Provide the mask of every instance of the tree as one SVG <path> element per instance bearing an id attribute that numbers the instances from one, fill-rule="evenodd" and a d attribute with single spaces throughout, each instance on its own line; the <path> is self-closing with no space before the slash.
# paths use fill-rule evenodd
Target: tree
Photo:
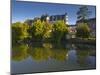
<path id="1" fill-rule="evenodd" d="M 44 26 L 44 22 L 41 22 L 41 20 L 38 20 L 34 22 L 32 26 L 32 28 L 31 26 L 29 30 L 28 30 L 30 34 L 32 37 L 32 39 L 37 40 L 41 40 L 43 36 L 44 28 L 43 30 Z"/>
<path id="2" fill-rule="evenodd" d="M 53 25 L 48 22 L 45 22 L 43 35 L 43 39 L 47 39 L 52 37 L 52 36 L 51 33 L 52 35 L 52 30 L 53 26 L 52 28 Z"/>
<path id="3" fill-rule="evenodd" d="M 68 31 L 67 26 L 64 22 L 65 21 L 58 21 L 54 23 L 53 28 L 53 32 L 52 30 L 53 37 L 56 42 L 60 42 L 62 38 L 64 38 Z"/>
<path id="4" fill-rule="evenodd" d="M 90 12 L 87 6 L 83 6 L 81 7 L 80 7 L 78 12 L 77 13 L 78 18 L 77 16 L 78 21 L 79 20 L 82 20 L 84 22 L 87 18 L 88 20 L 89 14 L 90 16 L 91 10 Z"/>
<path id="5" fill-rule="evenodd" d="M 77 30 L 76 35 L 78 37 L 84 38 L 88 38 L 90 35 L 90 29 L 87 24 L 88 23 L 82 23 L 78 25 L 76 29 Z"/>
<path id="6" fill-rule="evenodd" d="M 24 23 L 16 22 L 17 23 L 13 23 L 12 26 L 12 42 L 15 43 L 13 42 L 18 43 L 18 41 L 19 41 L 23 40 L 29 36 L 27 31 L 29 27 L 28 25 Z"/>
<path id="7" fill-rule="evenodd" d="M 39 41 L 41 40 L 45 40 L 49 38 L 51 38 L 52 28 L 52 24 L 51 24 L 48 22 L 43 21 L 39 20 L 36 21 L 35 20 L 32 26 L 31 26 L 29 30 L 28 30 L 30 34 L 32 37 L 32 39 Z"/>

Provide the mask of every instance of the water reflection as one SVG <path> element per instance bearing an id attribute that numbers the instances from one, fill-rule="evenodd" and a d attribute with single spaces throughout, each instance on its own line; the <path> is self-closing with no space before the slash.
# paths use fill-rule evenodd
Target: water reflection
<path id="1" fill-rule="evenodd" d="M 21 73 L 22 72 L 16 71 L 16 67 L 14 65 L 23 65 L 23 64 L 26 64 L 29 65 L 29 62 L 31 62 L 30 66 L 31 65 L 31 67 L 30 68 L 27 68 L 27 70 L 26 70 L 27 72 L 36 72 L 36 71 L 42 72 L 42 71 L 48 71 L 49 70 L 49 71 L 58 71 L 58 70 L 92 69 L 96 67 L 96 50 L 94 45 L 86 45 L 86 44 L 55 44 L 55 43 L 34 43 L 34 44 L 27 45 L 27 44 L 15 45 L 15 46 L 13 46 L 13 48 L 12 48 L 12 61 L 13 63 L 11 65 L 13 65 L 13 66 L 11 66 L 12 68 L 11 69 L 13 69 L 14 71 L 13 73 Z M 39 67 L 35 65 L 37 65 L 37 62 L 40 67 L 42 64 L 44 67 L 48 67 L 48 68 L 42 68 L 42 70 L 39 70 Z M 17 66 L 17 69 L 20 69 L 20 67 Z M 23 70 L 24 73 L 24 69 L 22 67 L 21 70 Z M 22 63 L 19 63 L 20 61 L 23 61 Z M 34 71 L 30 69 L 30 68 L 34 69 Z M 53 63 L 53 64 L 50 64 L 50 63 Z M 35 67 L 32 67 L 32 66 L 35 66 Z M 28 62 L 27 64 L 26 61 Z M 25 60 L 24 62 L 23 60 Z M 48 65 L 47 63 L 49 63 Z M 53 64 L 55 64 L 54 66 Z M 62 67 L 61 65 L 63 65 Z M 36 69 L 37 67 L 38 69 Z M 32 64 L 32 65 L 31 64 Z M 24 66 L 25 67 L 25 66 Z"/>
<path id="2" fill-rule="evenodd" d="M 20 61 L 26 59 L 28 56 L 28 52 L 27 54 L 28 48 L 29 47 L 25 44 L 21 44 L 23 45 L 16 45 L 12 47 L 12 59 L 15 61 Z"/>
<path id="3" fill-rule="evenodd" d="M 30 46 L 30 49 L 28 51 L 29 55 L 34 59 L 32 60 L 40 61 L 49 60 L 50 58 L 53 59 L 60 61 L 64 61 L 66 58 L 67 50 L 63 48 L 62 49 L 58 47 L 60 46 L 57 47 L 59 48 L 55 47 L 57 48 L 53 47 L 54 46 L 50 43 L 44 43 L 39 47 Z"/>
<path id="4" fill-rule="evenodd" d="M 78 60 L 76 61 L 81 65 L 79 66 L 85 67 L 90 65 L 93 60 L 94 61 L 96 61 L 96 59 L 94 60 L 95 54 L 96 56 L 96 51 L 94 50 L 96 50 L 94 46 L 88 45 L 84 45 L 80 44 L 79 46 L 79 44 L 75 46 L 77 46 L 77 56 Z M 88 58 L 88 61 L 90 61 L 92 59 L 90 59 L 87 57 L 91 57 L 92 56 L 93 57 L 92 60 L 89 64 L 89 62 L 88 63 L 87 60 Z M 94 66 L 96 63 L 97 62 L 94 62 Z"/>
<path id="5" fill-rule="evenodd" d="M 46 50 L 46 49 L 40 47 L 36 48 L 31 47 L 31 48 L 28 52 L 33 59 L 33 60 L 40 61 L 48 60 L 49 56 L 50 54 L 51 56 L 50 50 Z"/>

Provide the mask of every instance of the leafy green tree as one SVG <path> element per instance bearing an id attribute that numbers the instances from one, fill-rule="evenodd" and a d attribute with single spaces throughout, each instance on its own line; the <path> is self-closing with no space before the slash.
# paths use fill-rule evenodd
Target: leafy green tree
<path id="1" fill-rule="evenodd" d="M 85 19 L 88 19 L 89 15 L 90 17 L 91 11 L 90 12 L 87 6 L 83 6 L 81 7 L 80 7 L 78 12 L 77 13 L 78 18 L 77 16 L 78 21 L 79 20 L 82 20 L 83 22 L 87 20 Z"/>
<path id="2" fill-rule="evenodd" d="M 24 23 L 16 22 L 17 23 L 13 23 L 12 26 L 12 42 L 15 43 L 13 42 L 18 43 L 18 41 L 20 41 L 28 37 L 29 36 L 27 31 L 29 27 L 28 25 Z"/>
<path id="3" fill-rule="evenodd" d="M 58 21 L 54 23 L 53 27 L 53 31 L 52 32 L 54 41 L 59 42 L 60 42 L 62 38 L 65 38 L 65 36 L 68 32 L 68 30 L 67 25 L 63 22 L 65 21 Z"/>
<path id="4" fill-rule="evenodd" d="M 78 25 L 76 29 L 77 30 L 76 35 L 78 37 L 84 38 L 88 38 L 90 35 L 90 29 L 87 24 L 88 23 L 82 23 Z"/>
<path id="5" fill-rule="evenodd" d="M 49 38 L 51 38 L 52 29 L 52 25 L 48 22 L 43 21 L 39 20 L 38 20 L 36 21 L 35 21 L 31 27 L 30 27 L 28 31 L 29 31 L 29 32 L 32 37 L 32 39 L 39 41 L 41 40 L 45 40 Z"/>
<path id="6" fill-rule="evenodd" d="M 44 29 L 43 34 L 43 39 L 47 39 L 52 37 L 52 29 L 53 27 L 51 26 L 53 25 L 47 22 L 45 22 L 44 28 L 43 31 Z"/>
<path id="7" fill-rule="evenodd" d="M 28 30 L 30 34 L 32 37 L 32 39 L 37 40 L 42 40 L 43 36 L 44 28 L 44 22 L 42 22 L 39 20 L 38 20 L 34 22 L 32 26 L 32 28 L 31 26 L 29 30 Z"/>

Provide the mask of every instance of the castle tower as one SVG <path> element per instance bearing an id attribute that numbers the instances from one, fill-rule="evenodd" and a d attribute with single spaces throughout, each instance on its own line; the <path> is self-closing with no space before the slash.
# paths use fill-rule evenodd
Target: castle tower
<path id="1" fill-rule="evenodd" d="M 69 23 L 68 22 L 68 16 L 66 12 L 65 15 L 65 22 L 68 26 Z"/>

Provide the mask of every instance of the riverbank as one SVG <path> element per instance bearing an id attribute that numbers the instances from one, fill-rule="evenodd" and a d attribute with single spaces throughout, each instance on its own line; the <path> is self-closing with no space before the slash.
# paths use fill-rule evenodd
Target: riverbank
<path id="1" fill-rule="evenodd" d="M 68 43 L 81 44 L 85 44 L 96 45 L 96 39 L 90 39 L 76 38 L 71 38 L 69 39 L 65 39 L 58 42 L 59 41 L 55 41 L 51 39 L 46 40 L 42 40 L 28 39 L 24 39 L 26 40 L 16 42 L 16 44 L 26 43 L 27 44 L 32 44 L 37 42 L 42 43 Z"/>
<path id="2" fill-rule="evenodd" d="M 71 43 L 76 43 L 89 44 L 94 44 L 95 45 L 96 44 L 96 40 L 94 39 L 87 39 L 75 38 L 70 38 L 72 39 L 67 39 L 66 42 Z"/>

